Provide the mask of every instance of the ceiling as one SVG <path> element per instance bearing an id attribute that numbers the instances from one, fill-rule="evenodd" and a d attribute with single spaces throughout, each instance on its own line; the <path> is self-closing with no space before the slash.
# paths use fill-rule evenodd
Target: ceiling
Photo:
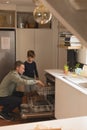
<path id="1" fill-rule="evenodd" d="M 17 5 L 28 6 L 29 5 L 30 6 L 34 6 L 34 4 L 33 0 L 0 0 L 0 4 L 13 4 Z"/>
<path id="2" fill-rule="evenodd" d="M 33 0 L 0 0 L 0 3 L 3 4 L 12 4 L 26 6 L 34 6 L 34 4 Z M 87 9 L 87 0 L 67 0 L 65 1 L 69 2 L 72 7 L 77 10 L 82 10 Z M 44 0 L 42 0 L 42 1 L 43 1 Z M 51 1 L 52 0 L 50 0 L 50 1 Z"/>
<path id="3" fill-rule="evenodd" d="M 72 7 L 73 7 L 77 10 L 83 10 L 87 9 L 87 0 L 68 0 Z"/>
<path id="4" fill-rule="evenodd" d="M 49 10 L 58 20 L 59 21 L 64 25 L 67 29 L 68 30 L 73 34 L 80 40 L 83 45 L 87 47 L 87 26 L 86 28 L 87 24 L 87 0 L 40 0 L 43 1 L 44 5 L 46 5 L 47 8 L 49 8 Z"/>

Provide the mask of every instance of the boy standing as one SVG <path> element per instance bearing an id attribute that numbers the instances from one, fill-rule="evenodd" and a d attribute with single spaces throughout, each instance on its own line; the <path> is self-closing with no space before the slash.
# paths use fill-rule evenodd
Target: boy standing
<path id="1" fill-rule="evenodd" d="M 27 53 L 27 61 L 24 62 L 25 68 L 25 70 L 24 75 L 32 78 L 39 79 L 39 75 L 38 74 L 36 62 L 34 60 L 35 56 L 35 52 L 32 50 L 28 50 Z"/>

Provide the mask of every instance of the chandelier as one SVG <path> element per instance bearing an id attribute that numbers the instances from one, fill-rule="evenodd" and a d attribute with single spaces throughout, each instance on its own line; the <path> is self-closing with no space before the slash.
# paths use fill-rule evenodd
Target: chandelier
<path id="1" fill-rule="evenodd" d="M 36 6 L 33 12 L 33 15 L 36 22 L 40 24 L 45 24 L 49 22 L 51 20 L 52 16 L 52 15 L 49 11 L 42 3 L 40 0 L 33 0 Z"/>

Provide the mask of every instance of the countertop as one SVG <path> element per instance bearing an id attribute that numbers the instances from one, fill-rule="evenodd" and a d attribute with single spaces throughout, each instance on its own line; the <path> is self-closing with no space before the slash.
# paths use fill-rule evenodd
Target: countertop
<path id="1" fill-rule="evenodd" d="M 79 84 L 83 83 L 87 83 L 87 78 L 79 75 L 77 75 L 73 73 L 69 72 L 68 74 L 64 74 L 63 70 L 53 69 L 47 69 L 49 70 L 45 70 L 45 72 L 50 74 L 56 78 L 57 78 L 68 84 L 72 87 L 87 95 L 87 88 L 85 87 L 83 87 Z"/>
<path id="2" fill-rule="evenodd" d="M 87 130 L 87 116 L 83 116 L 85 117 L 77 117 L 73 118 L 61 119 L 57 120 L 45 121 L 33 123 L 29 123 L 17 125 L 5 126 L 0 127 L 0 130 L 38 130 L 40 129 L 35 129 L 36 127 L 43 128 L 45 128 L 43 130 L 46 128 L 61 128 L 61 130 Z"/>

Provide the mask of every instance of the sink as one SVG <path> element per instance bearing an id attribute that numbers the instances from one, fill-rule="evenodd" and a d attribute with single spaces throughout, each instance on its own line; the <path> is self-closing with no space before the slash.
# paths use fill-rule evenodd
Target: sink
<path id="1" fill-rule="evenodd" d="M 87 82 L 83 83 L 79 83 L 79 86 L 82 87 L 87 88 Z"/>
<path id="2" fill-rule="evenodd" d="M 63 78 L 68 81 L 78 86 L 78 87 L 85 88 L 86 90 L 87 86 L 87 78 L 83 77 L 74 77 L 64 76 Z"/>
<path id="3" fill-rule="evenodd" d="M 73 83 L 81 85 L 86 84 L 87 86 L 87 78 L 79 76 L 78 77 L 66 76 L 64 77 L 63 78 Z"/>

